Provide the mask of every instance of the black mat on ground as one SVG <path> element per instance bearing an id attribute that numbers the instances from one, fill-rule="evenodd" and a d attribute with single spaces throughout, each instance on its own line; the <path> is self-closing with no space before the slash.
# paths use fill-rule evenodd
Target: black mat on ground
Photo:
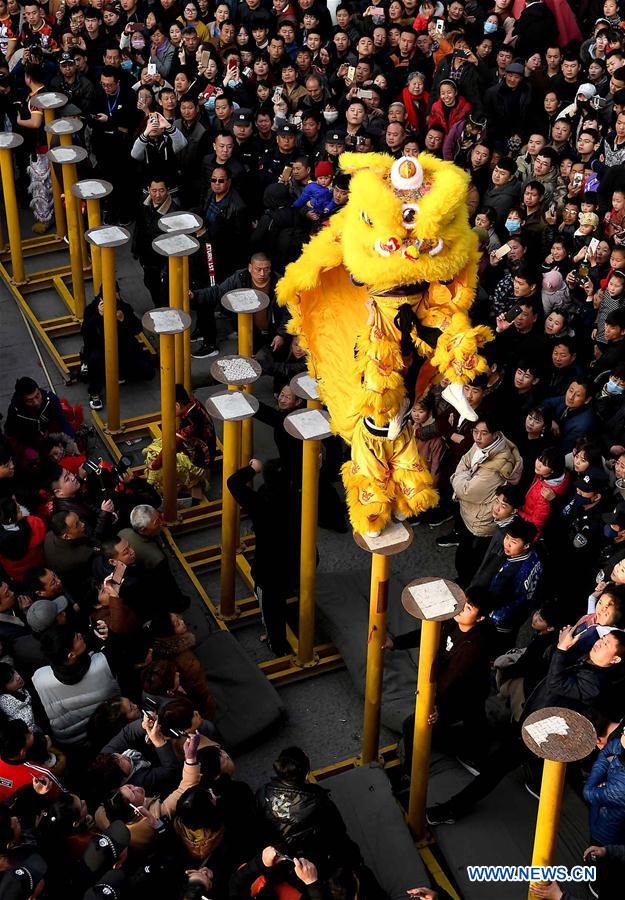
<path id="1" fill-rule="evenodd" d="M 340 652 L 357 689 L 363 696 L 365 684 L 370 582 L 368 573 L 351 572 L 344 574 L 329 574 L 319 576 L 317 583 L 317 606 L 325 629 Z M 385 661 L 383 705 L 381 715 L 384 725 L 399 733 L 404 719 L 414 711 L 417 668 L 415 651 L 394 651 L 386 654 Z M 398 634 L 414 629 L 418 624 L 417 620 L 409 616 L 402 607 L 400 597 L 404 584 L 391 576 L 389 587 L 389 633 Z"/>
<path id="2" fill-rule="evenodd" d="M 474 808 L 470 814 L 452 825 L 436 826 L 432 831 L 465 900 L 526 900 L 528 893 L 527 883 L 472 883 L 468 878 L 467 865 L 530 865 L 538 806 L 538 802 L 524 787 L 522 773 L 520 769 L 504 779 L 493 792 Z M 567 786 L 564 798 L 555 863 L 569 867 L 583 864 L 582 853 L 588 845 L 588 812 L 581 798 Z M 453 760 L 435 752 L 431 760 L 428 805 L 446 800 L 469 783 L 473 777 Z M 587 896 L 585 885 L 569 885 L 572 896 L 583 898 Z"/>
<path id="3" fill-rule="evenodd" d="M 359 846 L 365 862 L 374 874 L 385 893 L 392 900 L 406 900 L 406 890 L 420 886 L 432 886 L 431 881 L 406 825 L 402 811 L 393 796 L 389 781 L 382 768 L 377 763 L 356 768 L 323 781 L 322 786 L 331 790 L 331 796 L 343 816 L 349 835 Z"/>
<path id="4" fill-rule="evenodd" d="M 270 727 L 284 716 L 285 710 L 279 695 L 260 670 L 250 659 L 234 636 L 226 632 L 220 631 L 209 635 L 198 643 L 195 651 L 203 666 L 217 703 L 216 724 L 228 749 L 232 750 L 250 745 Z"/>

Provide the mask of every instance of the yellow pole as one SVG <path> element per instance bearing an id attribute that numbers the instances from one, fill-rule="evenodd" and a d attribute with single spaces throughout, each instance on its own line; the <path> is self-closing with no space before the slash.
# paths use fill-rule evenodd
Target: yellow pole
<path id="1" fill-rule="evenodd" d="M 540 796 L 532 858 L 532 866 L 548 866 L 553 864 L 556 846 L 566 771 L 566 763 L 552 760 L 544 759 Z M 530 886 L 529 895 L 529 900 L 535 900 L 535 896 Z"/>
<path id="2" fill-rule="evenodd" d="M 191 372 L 191 329 L 186 329 L 183 335 L 183 381 L 186 391 L 190 394 L 192 389 Z M 189 260 L 186 256 L 182 258 L 182 307 L 185 312 L 190 313 L 189 288 Z"/>
<path id="3" fill-rule="evenodd" d="M 253 315 L 250 313 L 238 313 L 237 317 L 238 323 L 238 352 L 240 356 L 249 357 L 253 357 Z M 253 457 L 253 421 L 251 418 L 243 421 L 242 426 L 241 459 L 241 465 L 247 465 L 249 459 Z M 246 385 L 242 389 L 248 393 L 252 393 L 252 389 L 251 385 Z"/>
<path id="4" fill-rule="evenodd" d="M 26 281 L 23 258 L 21 239 L 21 233 L 15 187 L 12 153 L 10 149 L 0 149 L 0 167 L 10 248 L 12 267 L 12 281 L 17 284 L 22 284 Z"/>
<path id="5" fill-rule="evenodd" d="M 66 223 L 65 212 L 63 206 L 61 186 L 57 179 L 55 169 L 50 159 L 50 170 L 53 198 L 56 235 L 61 239 L 66 233 Z M 45 126 L 51 124 L 55 119 L 55 109 L 43 109 Z M 51 132 L 46 131 L 48 148 L 51 148 L 53 136 Z"/>
<path id="6" fill-rule="evenodd" d="M 177 519 L 176 443 L 175 378 L 175 335 L 160 334 L 161 400 L 162 464 L 163 484 L 163 515 L 166 523 L 174 523 Z"/>
<path id="7" fill-rule="evenodd" d="M 98 294 L 102 286 L 102 265 L 100 248 L 95 245 L 91 245 L 91 253 L 93 292 L 94 296 Z M 87 199 L 87 210 L 88 226 L 90 230 L 101 225 L 101 213 L 100 200 L 96 198 L 92 199 Z"/>
<path id="8" fill-rule="evenodd" d="M 104 307 L 105 364 L 107 433 L 114 434 L 121 432 L 120 419 L 119 375 L 118 348 L 117 315 L 116 293 L 115 249 L 104 247 L 97 250 L 101 253 L 102 271 L 102 288 Z"/>
<path id="9" fill-rule="evenodd" d="M 182 258 L 174 256 L 169 256 L 168 268 L 169 288 L 169 304 L 171 308 L 183 309 L 182 296 Z M 184 336 L 181 332 L 180 334 L 175 335 L 175 373 L 176 383 L 184 384 Z"/>
<path id="10" fill-rule="evenodd" d="M 303 667 L 313 665 L 314 659 L 316 556 L 320 442 L 315 440 L 303 440 L 303 456 L 302 477 L 300 567 L 298 658 L 298 665 Z"/>
<path id="11" fill-rule="evenodd" d="M 62 164 L 64 192 L 67 211 L 67 218 L 73 299 L 74 303 L 74 313 L 77 318 L 82 320 L 84 316 L 85 304 L 85 297 L 81 245 L 82 224 L 80 210 L 80 201 L 72 193 L 71 188 L 76 182 L 76 167 L 74 163 Z"/>
<path id="12" fill-rule="evenodd" d="M 408 823 L 417 839 L 422 839 L 425 834 L 425 809 L 429 771 L 432 726 L 428 725 L 428 720 L 434 709 L 436 685 L 435 660 L 439 644 L 441 623 L 422 619 L 418 673 L 414 733 Z"/>
<path id="13" fill-rule="evenodd" d="M 371 563 L 370 599 L 364 714 L 362 754 L 362 764 L 377 761 L 379 749 L 380 717 L 384 666 L 384 644 L 386 639 L 388 608 L 388 596 L 390 565 L 390 556 L 373 553 Z"/>
<path id="14" fill-rule="evenodd" d="M 241 456 L 241 422 L 224 420 L 223 463 L 221 537 L 220 604 L 220 614 L 223 619 L 232 619 L 236 616 L 235 593 L 236 550 L 239 542 L 238 513 L 238 505 L 227 487 L 228 478 L 239 469 Z"/>
<path id="15" fill-rule="evenodd" d="M 0 207 L 0 253 L 4 252 L 6 248 L 6 242 L 4 233 L 4 229 L 2 211 Z"/>

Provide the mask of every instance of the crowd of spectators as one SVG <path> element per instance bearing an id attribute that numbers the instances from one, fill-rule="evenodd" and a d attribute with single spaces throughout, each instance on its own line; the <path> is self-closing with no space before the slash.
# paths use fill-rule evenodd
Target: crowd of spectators
<path id="1" fill-rule="evenodd" d="M 105 207 L 106 222 L 134 224 L 133 249 L 154 305 L 168 295 L 163 259 L 151 250 L 160 215 L 175 209 L 194 209 L 204 221 L 191 262 L 194 359 L 215 356 L 233 322 L 216 314 L 225 291 L 252 286 L 270 295 L 270 307 L 255 319 L 255 352 L 278 397 L 278 410 L 261 406 L 260 419 L 273 428 L 281 463 L 264 467 L 265 486 L 257 493 L 248 485 L 262 466 L 256 459 L 231 480 L 232 493 L 252 512 L 258 543 L 255 577 L 273 652 L 285 652 L 284 608 L 298 573 L 277 572 L 271 513 L 283 502 L 285 539 L 297 543 L 288 490 L 300 477 L 298 446 L 282 429 L 284 416 L 299 403 L 287 384 L 306 362 L 275 301 L 275 283 L 306 240 L 349 200 L 349 177 L 339 170 L 343 151 L 383 151 L 397 158 L 424 150 L 461 166 L 470 176 L 469 211 L 482 251 L 473 321 L 490 325 L 496 337 L 484 350 L 490 370 L 464 389 L 475 422 L 446 407 L 437 389 L 412 407 L 415 431 L 440 493 L 441 504 L 414 523 L 417 531 L 453 522 L 453 531 L 435 534 L 441 553 L 454 549 L 457 578 L 470 600 L 461 614 L 443 627 L 434 738 L 453 750 L 476 777 L 467 789 L 427 814 L 433 826 L 456 821 L 513 767 L 525 761 L 519 729 L 529 713 L 548 706 L 565 706 L 587 714 L 598 732 L 598 755 L 577 767 L 578 785 L 589 805 L 592 854 L 600 864 L 599 896 L 610 899 L 621 893 L 625 839 L 624 660 L 625 647 L 625 8 L 615 0 L 450 0 L 341 3 L 330 12 L 322 0 L 201 0 L 24 2 L 0 0 L 0 103 L 3 125 L 24 135 L 24 149 L 16 158 L 20 201 L 31 205 L 38 233 L 49 229 L 53 215 L 43 118 L 31 99 L 49 88 L 64 92 L 84 128 L 74 137 L 90 151 L 80 174 L 93 172 L 114 185 Z M 368 884 L 359 856 L 322 793 L 309 802 L 326 810 L 312 846 L 302 818 L 275 829 L 285 797 L 302 795 L 307 760 L 293 749 L 277 762 L 278 802 L 268 788 L 256 802 L 236 779 L 211 720 L 215 705 L 183 618 L 186 603 L 158 546 L 158 477 L 138 478 L 85 460 L 70 409 L 29 379 L 18 379 L 0 454 L 0 634 L 3 656 L 0 835 L 5 871 L 37 852 L 49 867 L 46 879 L 81 896 L 114 862 L 116 879 L 172 879 L 172 891 L 185 892 L 184 871 L 208 859 L 215 876 L 193 875 L 198 894 L 247 896 L 257 877 L 274 885 L 296 851 L 297 891 L 353 895 Z M 103 345 L 100 297 L 85 316 L 83 360 L 92 408 L 101 408 Z M 182 388 L 177 410 L 189 422 L 180 446 L 203 472 L 210 466 L 210 428 Z M 140 329 L 132 305 L 118 297 L 125 379 L 149 378 L 154 372 L 135 339 Z M 344 510 L 333 486 L 342 449 L 325 445 L 319 522 L 344 531 Z M 509 712 L 494 730 L 485 702 L 494 693 Z M 390 636 L 389 652 L 416 644 L 418 635 Z M 538 896 L 559 897 L 560 887 L 550 884 Z M 405 756 L 410 756 L 411 721 L 405 727 Z M 536 793 L 536 773 L 529 768 L 527 788 Z M 233 837 L 232 822 L 250 827 Z M 160 468 L 157 452 L 147 472 Z"/>
<path id="2" fill-rule="evenodd" d="M 80 423 L 80 411 L 27 377 L 18 378 L 0 437 L 0 897 L 21 900 L 37 896 L 74 900 L 155 895 L 193 900 L 291 893 L 295 896 L 383 896 L 326 789 L 308 780 L 310 760 L 300 747 L 286 747 L 272 765 L 276 775 L 255 794 L 248 784 L 235 777 L 235 766 L 215 723 L 219 710 L 210 683 L 210 659 L 200 658 L 196 634 L 185 619 L 190 600 L 178 583 L 161 536 L 160 496 L 147 479 L 131 474 L 123 460 L 114 467 L 87 454 L 88 434 Z M 178 408 L 182 421 L 194 421 L 194 404 L 178 386 Z"/>

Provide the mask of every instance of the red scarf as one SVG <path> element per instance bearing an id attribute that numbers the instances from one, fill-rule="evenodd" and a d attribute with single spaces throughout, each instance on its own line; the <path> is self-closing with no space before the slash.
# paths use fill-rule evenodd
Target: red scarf
<path id="1" fill-rule="evenodd" d="M 424 91 L 416 101 L 410 93 L 406 86 L 402 92 L 401 99 L 406 109 L 408 125 L 410 131 L 420 132 L 424 130 L 427 109 L 429 97 L 428 93 Z"/>

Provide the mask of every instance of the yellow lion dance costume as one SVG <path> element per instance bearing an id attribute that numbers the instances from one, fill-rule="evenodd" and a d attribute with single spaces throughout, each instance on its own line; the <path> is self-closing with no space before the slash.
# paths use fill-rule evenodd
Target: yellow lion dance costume
<path id="1" fill-rule="evenodd" d="M 289 329 L 307 350 L 309 371 L 318 380 L 320 397 L 329 410 L 333 430 L 351 445 L 351 459 L 341 469 L 354 531 L 376 536 L 394 519 L 402 520 L 435 505 L 438 499 L 429 471 L 419 456 L 410 417 L 410 404 L 405 379 L 411 365 L 420 367 L 413 392 L 418 400 L 435 381 L 447 380 L 446 399 L 459 408 L 463 406 L 462 386 L 487 368 L 477 349 L 492 337 L 489 328 L 472 326 L 468 314 L 476 288 L 479 256 L 476 237 L 469 225 L 466 196 L 469 179 L 465 171 L 425 153 L 396 160 L 385 154 L 342 154 L 341 169 L 352 174 L 349 201 L 304 248 L 299 259 L 288 266 L 277 288 L 278 303 L 288 306 L 291 316 Z"/>

